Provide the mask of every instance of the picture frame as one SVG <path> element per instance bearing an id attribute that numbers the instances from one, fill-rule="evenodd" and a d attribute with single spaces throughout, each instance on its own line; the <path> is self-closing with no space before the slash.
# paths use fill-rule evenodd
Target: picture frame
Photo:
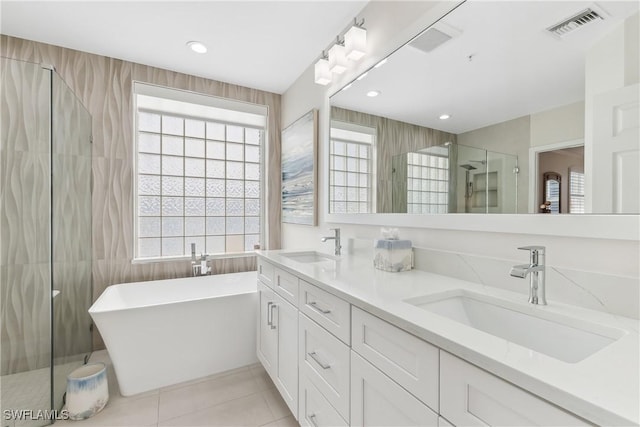
<path id="1" fill-rule="evenodd" d="M 282 147 L 281 152 L 281 183 L 282 223 L 288 223 L 313 226 L 317 226 L 317 160 L 318 138 L 318 110 L 314 109 L 305 114 L 283 130 L 281 140 Z"/>

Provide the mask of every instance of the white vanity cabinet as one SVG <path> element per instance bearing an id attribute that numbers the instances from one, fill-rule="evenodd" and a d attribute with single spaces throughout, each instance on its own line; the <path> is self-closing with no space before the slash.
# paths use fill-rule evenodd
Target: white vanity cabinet
<path id="1" fill-rule="evenodd" d="M 440 414 L 455 425 L 463 426 L 579 426 L 592 425 L 552 404 L 529 393 L 522 389 L 446 352 L 441 350 L 440 367 Z"/>
<path id="2" fill-rule="evenodd" d="M 411 334 L 404 330 L 285 270 L 259 258 L 258 284 L 259 298 L 258 356 L 289 408 L 301 425 L 313 427 L 334 426 L 478 426 L 591 425 L 584 420 Z"/>
<path id="3" fill-rule="evenodd" d="M 259 297 L 258 336 L 257 349 L 258 357 L 273 381 L 294 416 L 297 418 L 298 408 L 298 360 L 297 356 L 298 338 L 298 311 L 296 307 L 288 302 L 280 295 L 259 280 L 258 285 Z"/>

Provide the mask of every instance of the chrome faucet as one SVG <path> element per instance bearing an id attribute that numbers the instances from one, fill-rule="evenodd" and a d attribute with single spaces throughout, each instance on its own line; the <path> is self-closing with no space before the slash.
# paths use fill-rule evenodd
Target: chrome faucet
<path id="1" fill-rule="evenodd" d="M 329 240 L 333 240 L 335 241 L 335 245 L 334 254 L 337 256 L 341 255 L 340 231 L 340 228 L 330 228 L 332 229 L 329 229 L 334 231 L 334 236 L 326 236 L 321 238 L 321 242 L 325 242 Z"/>
<path id="2" fill-rule="evenodd" d="M 532 304 L 541 305 L 546 305 L 545 288 L 545 246 L 526 246 L 517 248 L 520 250 L 526 250 L 530 251 L 530 263 L 528 264 L 513 266 L 510 271 L 511 276 L 523 279 L 530 273 L 530 285 L 528 302 Z"/>

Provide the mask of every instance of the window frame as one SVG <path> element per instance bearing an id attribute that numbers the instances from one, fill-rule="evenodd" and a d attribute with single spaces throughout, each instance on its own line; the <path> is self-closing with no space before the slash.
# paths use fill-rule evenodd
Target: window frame
<path id="1" fill-rule="evenodd" d="M 139 175 L 138 166 L 138 137 L 139 133 L 138 122 L 140 111 L 183 118 L 183 119 L 198 120 L 248 128 L 261 130 L 261 139 L 259 145 L 259 161 L 260 173 L 259 177 L 260 191 L 258 200 L 260 201 L 259 220 L 260 227 L 259 240 L 261 248 L 265 248 L 268 234 L 268 222 L 266 204 L 267 184 L 265 180 L 267 163 L 266 159 L 268 140 L 268 106 L 256 104 L 194 92 L 134 81 L 132 92 L 133 117 L 132 126 L 133 139 L 132 150 L 132 168 L 133 194 L 132 209 L 133 231 L 132 235 L 133 245 L 132 264 L 138 264 L 190 260 L 191 256 L 187 255 L 140 257 L 139 250 L 139 206 L 138 179 Z M 138 106 L 138 95 L 148 95 L 169 100 L 177 100 L 202 106 L 203 105 L 238 112 L 245 112 L 262 115 L 264 120 L 262 126 L 241 123 L 198 115 L 191 115 L 178 112 L 160 111 Z M 256 255 L 254 249 L 249 251 L 216 253 L 206 253 L 208 259 L 226 259 L 252 257 Z M 204 253 L 203 248 L 196 248 L 196 254 L 199 258 L 200 253 Z M 205 100 L 208 104 L 197 102 Z M 189 238 L 182 233 L 183 239 Z M 182 159 L 186 157 L 183 150 Z M 225 147 L 227 142 L 225 137 Z M 206 161 L 206 153 L 204 159 Z"/>

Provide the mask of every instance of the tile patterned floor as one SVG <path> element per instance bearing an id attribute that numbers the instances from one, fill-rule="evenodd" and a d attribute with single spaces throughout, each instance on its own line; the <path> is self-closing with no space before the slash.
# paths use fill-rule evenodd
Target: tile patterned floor
<path id="1" fill-rule="evenodd" d="M 107 363 L 110 399 L 106 407 L 94 417 L 81 421 L 57 421 L 55 427 L 122 426 L 248 426 L 293 427 L 298 424 L 261 365 L 254 365 L 208 377 L 144 393 L 130 397 L 124 397 L 120 395 L 111 362 L 106 351 L 93 352 L 90 361 Z"/>
<path id="2" fill-rule="evenodd" d="M 49 367 L 17 373 L 0 377 L 0 409 L 29 410 L 49 410 L 51 406 L 51 369 Z M 55 388 L 58 392 L 59 402 L 66 387 L 66 376 L 73 370 L 82 365 L 82 355 L 67 363 L 57 363 L 53 371 Z M 3 411 L 1 414 L 0 427 L 33 427 L 45 425 L 47 421 L 25 419 L 21 420 L 6 420 Z"/>

